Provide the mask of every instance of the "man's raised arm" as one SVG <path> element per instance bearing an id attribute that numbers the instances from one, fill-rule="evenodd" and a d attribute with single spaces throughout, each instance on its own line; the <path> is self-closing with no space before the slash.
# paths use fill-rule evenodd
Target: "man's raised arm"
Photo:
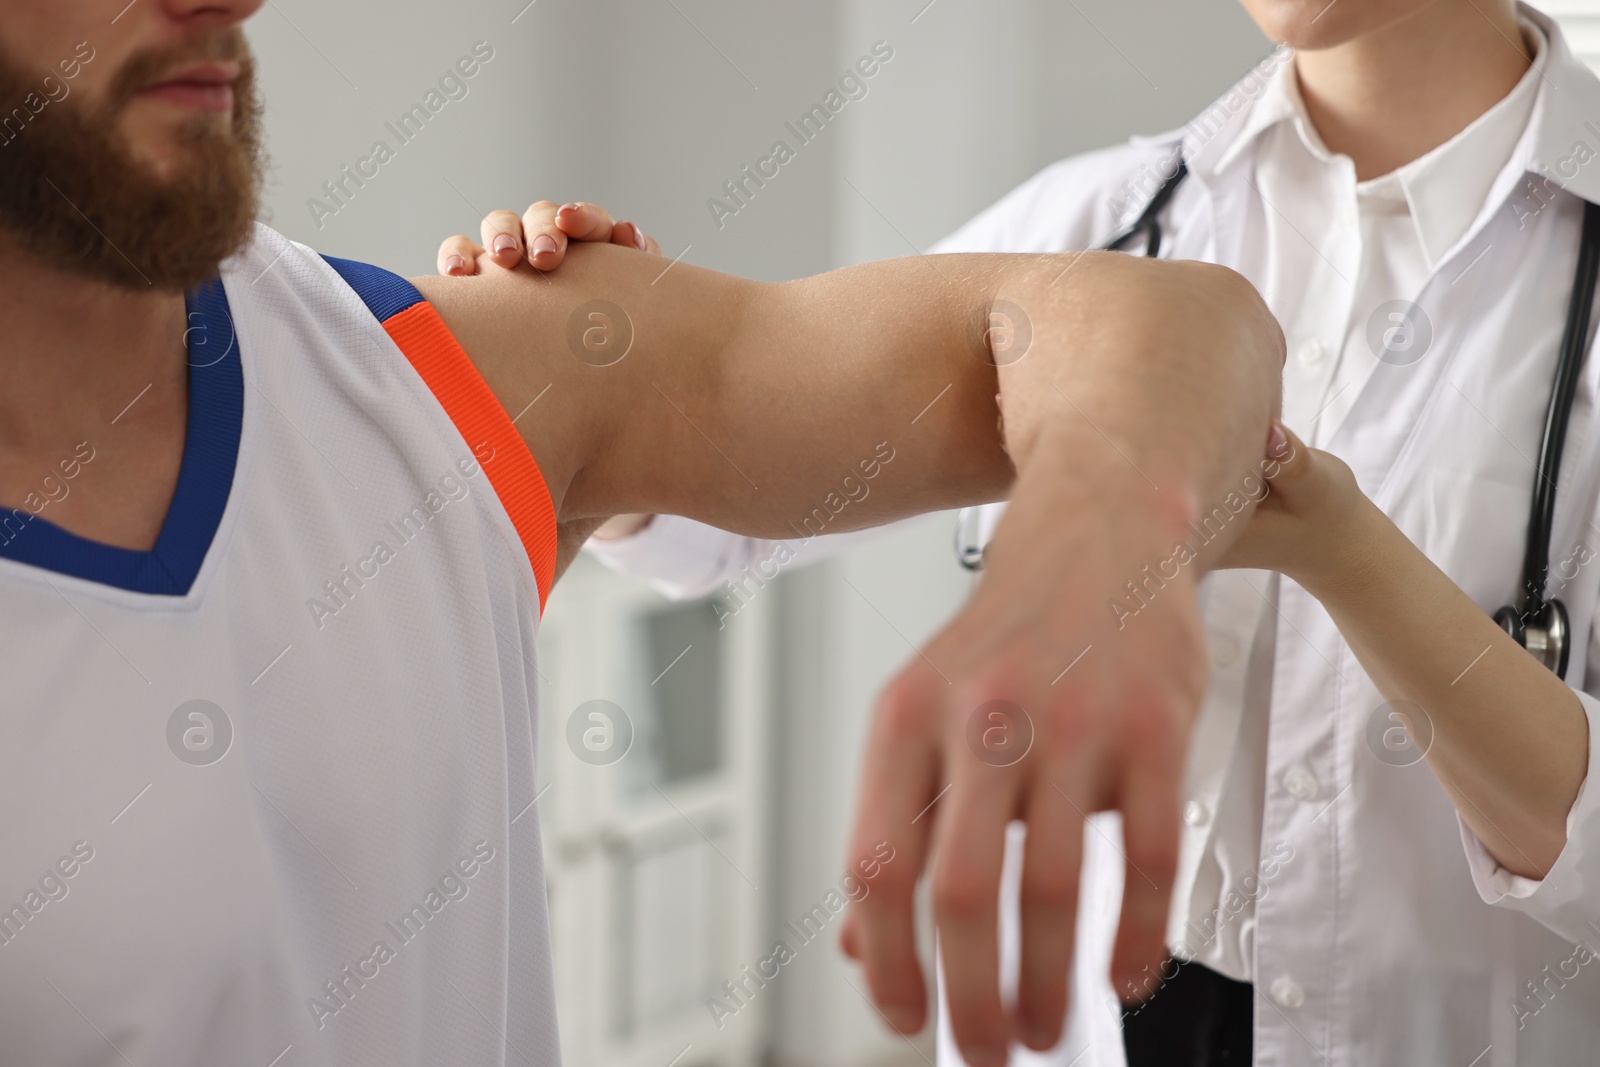
<path id="1" fill-rule="evenodd" d="M 954 1034 L 973 1067 L 1004 1063 L 1009 1040 L 1050 1048 L 1064 1021 L 1084 816 L 1111 807 L 1122 811 L 1129 872 L 1113 966 L 1120 980 L 1160 960 L 1177 849 L 1178 791 L 1190 727 L 1205 687 L 1204 641 L 1193 594 L 1198 578 L 1245 527 L 1279 397 L 1283 337 L 1255 291 L 1225 268 L 1107 254 L 942 256 L 873 264 L 786 284 L 757 284 L 606 246 L 575 247 L 559 275 L 493 272 L 477 279 L 418 279 L 511 414 L 545 474 L 564 530 L 564 560 L 603 517 L 624 512 L 670 512 L 764 538 L 837 531 L 1011 495 L 975 596 L 905 669 L 881 698 L 869 739 L 851 863 L 877 863 L 878 877 L 847 926 L 846 947 L 864 963 L 874 999 L 894 1027 L 915 1031 L 925 1020 L 925 984 L 915 950 L 912 889 L 930 865 Z M 1022 974 L 1014 1013 L 999 999 L 998 892 L 1005 824 L 1018 817 L 1029 824 L 1022 882 Z"/>
<path id="2" fill-rule="evenodd" d="M 1205 495 L 1251 464 L 1276 401 L 1277 329 L 1248 285 L 1224 269 L 1195 264 L 1143 263 L 1113 254 L 945 256 L 886 261 L 787 283 L 755 283 L 654 257 L 605 246 L 577 246 L 559 274 L 490 271 L 482 277 L 416 279 L 516 420 L 550 485 L 560 523 L 577 523 L 631 510 L 687 515 L 737 532 L 766 537 L 807 536 L 806 517 L 830 505 L 828 533 L 878 524 L 900 516 L 1004 498 L 1016 473 L 999 434 L 995 394 L 1005 393 L 1012 452 L 1034 450 L 1038 429 L 1077 426 L 1095 438 L 1081 458 L 1086 475 L 1102 464 L 1107 445 L 1084 416 L 1151 463 L 1171 464 L 1173 484 Z"/>

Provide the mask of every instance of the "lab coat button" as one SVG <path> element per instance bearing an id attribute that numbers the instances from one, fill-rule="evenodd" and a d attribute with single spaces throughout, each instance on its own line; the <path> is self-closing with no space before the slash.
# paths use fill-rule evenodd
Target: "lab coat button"
<path id="1" fill-rule="evenodd" d="M 1271 983 L 1269 992 L 1272 998 L 1277 1004 L 1285 1008 L 1294 1009 L 1303 1005 L 1305 1001 L 1305 991 L 1297 982 L 1286 976 L 1280 976 Z"/>
<path id="2" fill-rule="evenodd" d="M 1184 807 L 1182 817 L 1185 824 L 1190 827 L 1198 827 L 1203 825 L 1208 821 L 1209 813 L 1205 805 L 1195 800 L 1189 800 Z"/>
<path id="3" fill-rule="evenodd" d="M 1323 344 L 1318 339 L 1309 339 L 1301 345 L 1299 351 L 1299 358 L 1304 366 L 1313 366 L 1321 362 L 1326 354 Z"/>
<path id="4" fill-rule="evenodd" d="M 1297 767 L 1291 769 L 1284 775 L 1283 784 L 1289 794 L 1299 800 L 1306 801 L 1316 796 L 1319 786 L 1317 779 L 1308 771 L 1302 768 Z"/>

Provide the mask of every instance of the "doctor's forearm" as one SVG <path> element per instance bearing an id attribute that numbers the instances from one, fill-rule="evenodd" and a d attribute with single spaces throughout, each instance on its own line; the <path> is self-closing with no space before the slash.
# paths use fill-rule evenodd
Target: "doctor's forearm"
<path id="1" fill-rule="evenodd" d="M 1346 559 L 1313 575 L 1295 576 L 1326 607 L 1363 666 L 1389 701 L 1408 701 L 1421 707 L 1431 723 L 1431 745 L 1426 724 L 1411 724 L 1414 743 L 1427 747 L 1426 758 L 1461 816 L 1499 863 L 1520 876 L 1542 878 L 1565 845 L 1567 815 L 1587 772 L 1588 721 L 1579 699 L 1561 680 L 1533 659 L 1412 543 L 1375 505 L 1363 498 L 1346 543 L 1353 547 Z"/>

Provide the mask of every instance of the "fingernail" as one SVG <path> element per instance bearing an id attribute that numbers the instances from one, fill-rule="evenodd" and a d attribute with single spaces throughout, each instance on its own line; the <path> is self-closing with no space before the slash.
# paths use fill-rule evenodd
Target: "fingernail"
<path id="1" fill-rule="evenodd" d="M 554 238 L 547 235 L 541 235 L 533 241 L 531 248 L 532 254 L 535 255 L 546 253 L 553 253 L 557 251 L 558 245 Z"/>
<path id="2" fill-rule="evenodd" d="M 518 243 L 515 238 L 508 234 L 500 234 L 493 240 L 492 250 L 496 255 L 509 251 L 514 251 L 518 248 Z"/>
<path id="3" fill-rule="evenodd" d="M 453 254 L 447 260 L 445 265 L 447 274 L 456 274 L 465 270 L 466 264 L 464 258 L 459 255 Z"/>
<path id="4" fill-rule="evenodd" d="M 970 1067 L 1004 1067 L 1006 1060 L 1005 1050 L 998 1046 L 983 1045 L 972 1047 L 964 1050 L 964 1057 Z"/>
<path id="5" fill-rule="evenodd" d="M 647 251 L 648 247 L 646 236 L 643 233 L 636 225 L 634 229 L 637 247 L 642 251 Z"/>
<path id="6" fill-rule="evenodd" d="M 575 202 L 562 205 L 558 210 L 558 214 L 569 212 L 576 212 L 580 210 L 580 205 Z"/>
<path id="7" fill-rule="evenodd" d="M 1030 1048 L 1040 1051 L 1047 1050 L 1055 1044 L 1057 1035 L 1050 1033 L 1044 1026 L 1028 1025 L 1025 1034 L 1025 1043 Z"/>
<path id="8" fill-rule="evenodd" d="M 1288 437 L 1282 425 L 1274 420 L 1271 426 L 1268 444 L 1269 454 L 1275 458 L 1282 457 L 1287 451 L 1289 447 Z"/>

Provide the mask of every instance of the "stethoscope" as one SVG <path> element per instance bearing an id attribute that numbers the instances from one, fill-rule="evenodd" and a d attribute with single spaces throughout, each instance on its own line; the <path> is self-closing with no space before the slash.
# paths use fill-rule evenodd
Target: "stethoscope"
<path id="1" fill-rule="evenodd" d="M 1586 342 L 1596 283 L 1600 278 L 1600 205 L 1586 201 L 1574 280 L 1534 483 L 1520 591 L 1515 602 L 1496 611 L 1493 620 L 1546 667 L 1563 677 L 1568 666 L 1570 629 L 1568 611 L 1560 598 L 1544 598 L 1556 493 L 1567 427 L 1587 349 Z M 1101 251 L 1126 251 L 1143 237 L 1145 256 L 1158 257 L 1163 239 L 1159 216 L 1189 173 L 1182 160 L 1131 224 L 1100 246 Z M 956 555 L 961 565 L 972 571 L 982 570 L 984 553 L 979 508 L 961 509 L 956 532 Z"/>

